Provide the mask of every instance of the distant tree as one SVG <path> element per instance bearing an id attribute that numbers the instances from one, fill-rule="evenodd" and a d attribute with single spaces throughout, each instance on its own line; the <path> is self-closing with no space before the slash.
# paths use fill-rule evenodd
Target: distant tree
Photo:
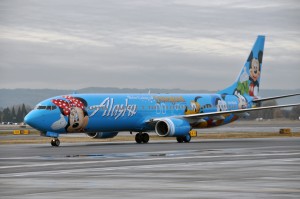
<path id="1" fill-rule="evenodd" d="M 294 120 L 299 119 L 300 115 L 300 106 L 295 106 L 295 108 L 294 106 L 290 112 L 290 116 L 289 114 L 290 117 L 289 118 Z"/>
<path id="2" fill-rule="evenodd" d="M 271 119 L 282 118 L 283 116 L 283 114 L 281 109 L 274 109 L 273 112 L 273 118 Z"/>
<path id="3" fill-rule="evenodd" d="M 264 119 L 273 119 L 277 117 L 282 117 L 282 113 L 280 109 L 267 109 L 269 110 L 265 110 L 255 111 L 251 112 L 250 115 L 249 119 L 263 118 Z M 268 100 L 270 101 L 263 102 L 261 105 L 262 107 L 269 106 L 273 106 L 277 105 L 277 104 L 276 100 Z"/>
<path id="4" fill-rule="evenodd" d="M 0 122 L 13 122 L 20 123 L 24 121 L 24 118 L 26 115 L 31 109 L 31 107 L 24 104 L 20 105 L 16 105 L 10 108 L 8 107 L 2 110 L 1 108 L 0 113 Z M 15 111 L 17 108 L 17 112 Z"/>
<path id="5" fill-rule="evenodd" d="M 283 109 L 281 112 L 282 113 L 282 117 L 287 119 L 291 119 L 291 116 L 290 118 L 292 110 Z"/>
<path id="6" fill-rule="evenodd" d="M 11 114 L 11 112 L 9 108 L 8 107 L 3 110 L 3 115 L 2 120 L 3 122 L 7 122 L 12 121 Z"/>
<path id="7" fill-rule="evenodd" d="M 11 113 L 11 119 L 12 117 L 11 121 L 13 122 L 16 122 L 17 117 L 16 116 L 15 108 L 13 105 Z"/>
<path id="8" fill-rule="evenodd" d="M 24 118 L 28 112 L 26 109 L 24 102 L 22 105 L 22 111 L 21 109 L 22 116 L 22 120 L 23 122 Z"/>
<path id="9" fill-rule="evenodd" d="M 277 117 L 282 117 L 281 109 L 267 109 L 269 110 L 264 110 L 262 111 L 263 115 L 262 113 L 263 116 L 261 116 L 265 119 L 273 119 Z M 271 100 L 267 101 L 264 104 L 263 102 L 263 106 L 274 106 L 278 105 L 276 100 Z"/>
<path id="10" fill-rule="evenodd" d="M 19 106 L 16 116 L 16 122 L 19 123 L 23 121 L 22 111 L 21 110 L 21 106 Z"/>

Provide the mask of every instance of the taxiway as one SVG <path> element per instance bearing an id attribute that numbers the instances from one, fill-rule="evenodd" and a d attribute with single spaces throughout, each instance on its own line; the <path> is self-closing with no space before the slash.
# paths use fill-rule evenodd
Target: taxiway
<path id="1" fill-rule="evenodd" d="M 241 139 L 206 140 L 180 144 L 170 141 L 158 141 L 147 144 L 137 144 L 133 142 L 103 143 L 66 143 L 60 147 L 53 147 L 43 144 L 34 144 L 4 145 L 0 146 L 0 190 L 2 199 L 15 198 L 89 198 L 300 198 L 300 138 Z"/>

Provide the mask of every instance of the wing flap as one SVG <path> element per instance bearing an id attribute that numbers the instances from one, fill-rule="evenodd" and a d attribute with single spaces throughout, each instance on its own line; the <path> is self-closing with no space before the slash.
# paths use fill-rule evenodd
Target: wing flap
<path id="1" fill-rule="evenodd" d="M 191 122 L 198 122 L 202 120 L 202 118 L 209 117 L 220 119 L 224 117 L 223 115 L 230 114 L 234 114 L 238 116 L 245 116 L 249 115 L 248 112 L 256 111 L 260 110 L 264 110 L 278 108 L 283 108 L 287 107 L 300 106 L 300 103 L 296 103 L 298 104 L 291 104 L 281 105 L 271 106 L 261 107 L 242 109 L 234 110 L 217 112 L 199 113 L 198 114 L 182 115 L 170 116 L 166 117 L 154 118 L 147 120 L 146 123 L 154 124 L 164 118 L 176 118 L 189 120 Z"/>

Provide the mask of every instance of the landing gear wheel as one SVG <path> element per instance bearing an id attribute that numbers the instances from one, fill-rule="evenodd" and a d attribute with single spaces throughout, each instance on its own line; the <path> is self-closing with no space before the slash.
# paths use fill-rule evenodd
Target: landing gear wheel
<path id="1" fill-rule="evenodd" d="M 51 146 L 55 146 L 55 140 L 53 140 L 55 139 L 51 140 Z"/>
<path id="2" fill-rule="evenodd" d="M 182 143 L 184 140 L 184 138 L 182 137 L 176 137 L 176 139 L 178 143 Z"/>
<path id="3" fill-rule="evenodd" d="M 138 144 L 142 143 L 142 134 L 141 133 L 137 133 L 135 136 L 135 140 Z"/>
<path id="4" fill-rule="evenodd" d="M 136 134 L 135 137 L 135 141 L 140 144 L 141 143 L 148 143 L 149 141 L 149 134 L 147 133 L 142 133 L 140 132 Z"/>
<path id="5" fill-rule="evenodd" d="M 145 133 L 141 134 L 142 136 L 141 135 L 142 139 L 143 144 L 144 143 L 148 143 L 149 139 L 149 134 L 148 133 Z"/>
<path id="6" fill-rule="evenodd" d="M 57 147 L 60 145 L 60 140 L 56 138 L 57 139 L 52 139 L 51 141 L 51 145 Z"/>
<path id="7" fill-rule="evenodd" d="M 188 133 L 187 135 L 183 137 L 183 141 L 187 143 L 189 143 L 191 141 L 191 137 Z"/>

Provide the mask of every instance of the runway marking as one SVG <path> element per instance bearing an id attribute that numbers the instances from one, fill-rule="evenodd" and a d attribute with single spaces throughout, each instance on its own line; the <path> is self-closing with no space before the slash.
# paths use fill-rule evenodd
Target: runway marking
<path id="1" fill-rule="evenodd" d="M 0 174 L 0 178 L 19 177 L 29 176 L 42 175 L 52 175 L 69 174 L 76 173 L 78 176 L 80 172 L 83 174 L 94 172 L 115 171 L 115 170 L 144 169 L 153 169 L 166 167 L 169 169 L 174 168 L 178 170 L 184 170 L 187 166 L 190 170 L 194 166 L 202 166 L 206 165 L 210 168 L 214 167 L 214 168 L 226 165 L 235 165 L 231 162 L 239 162 L 238 165 L 255 165 L 255 162 L 261 163 L 261 161 L 265 161 L 266 163 L 278 161 L 280 163 L 284 161 L 289 162 L 294 161 L 291 164 L 295 165 L 295 162 L 300 160 L 300 158 L 287 158 L 285 159 L 279 159 L 257 160 L 235 160 L 216 162 L 191 162 L 181 163 L 163 164 L 165 163 L 159 164 L 139 165 L 121 166 L 115 167 L 117 166 L 111 166 L 99 168 L 93 168 L 87 167 L 89 168 L 69 169 L 62 169 L 50 171 L 40 171 L 24 172 L 18 173 Z"/>
<path id="2" fill-rule="evenodd" d="M 270 146 L 266 147 L 255 147 L 235 148 L 219 149 L 219 148 L 203 150 L 182 150 L 162 151 L 145 152 L 129 153 L 124 153 L 104 154 L 96 154 L 96 156 L 105 158 L 110 157 L 108 158 L 115 157 L 119 158 L 122 157 L 126 157 L 135 156 L 137 157 L 146 156 L 142 154 L 146 154 L 149 156 L 155 156 L 155 154 L 169 154 L 173 153 L 182 155 L 183 154 L 192 154 L 192 152 L 200 152 L 204 154 L 215 152 L 225 153 L 228 151 L 232 152 L 233 151 L 251 150 L 266 149 L 274 149 L 275 146 Z M 7 157 L 1 158 L 0 156 L 0 160 L 12 160 L 33 159 L 39 159 L 44 158 L 59 159 L 74 158 L 87 156 L 85 157 L 94 157 L 93 154 L 80 154 L 78 155 L 71 155 L 61 156 L 59 155 L 55 157 L 55 156 L 46 155 L 44 156 L 37 156 L 17 157 Z M 276 146 L 276 149 L 281 148 L 295 148 L 295 150 L 289 150 L 293 152 L 295 151 L 299 152 L 299 147 L 293 146 L 295 147 L 285 146 Z M 280 153 L 283 151 L 277 151 L 271 150 L 272 153 L 276 152 Z"/>
<path id="3" fill-rule="evenodd" d="M 0 169 L 5 169 L 20 168 L 31 167 L 29 168 L 36 167 L 45 167 L 52 166 L 73 165 L 80 165 L 89 164 L 106 163 L 127 162 L 131 162 L 136 161 L 134 162 L 142 161 L 146 161 L 167 160 L 171 160 L 192 159 L 203 159 L 220 158 L 224 158 L 228 157 L 232 158 L 243 157 L 247 157 L 278 156 L 285 156 L 296 155 L 300 155 L 300 152 L 295 152 L 293 153 L 275 153 L 269 154 L 271 153 L 255 154 L 230 154 L 218 155 L 202 156 L 204 155 L 190 156 L 175 157 L 167 156 L 157 156 L 153 158 L 133 159 L 127 159 L 107 160 L 95 160 L 91 161 L 73 162 L 66 162 L 54 163 L 34 164 L 19 165 L 5 166 L 0 166 Z"/>

